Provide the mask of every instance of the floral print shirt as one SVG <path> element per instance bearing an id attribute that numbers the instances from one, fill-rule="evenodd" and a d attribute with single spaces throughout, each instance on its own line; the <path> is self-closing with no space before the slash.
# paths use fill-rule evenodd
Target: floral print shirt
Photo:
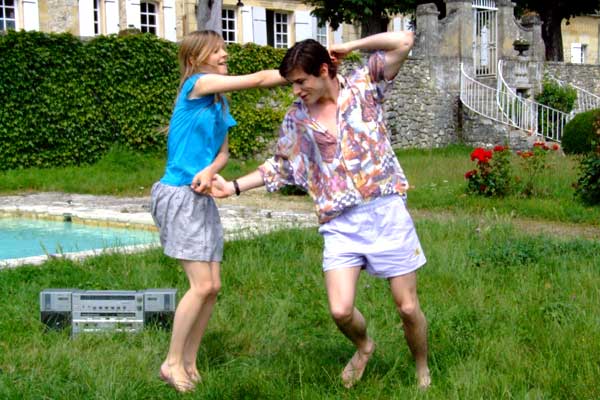
<path id="1" fill-rule="evenodd" d="M 288 110 L 281 127 L 275 155 L 258 167 L 268 191 L 274 191 L 285 185 L 297 185 L 307 190 L 314 202 L 319 222 L 324 223 L 339 215 L 347 208 L 362 204 L 379 197 L 396 193 L 404 194 L 408 188 L 407 179 L 392 149 L 384 122 L 383 102 L 385 89 L 392 83 L 384 78 L 384 53 L 380 51 L 372 54 L 365 65 L 352 71 L 345 77 L 338 75 L 340 90 L 337 102 L 337 137 L 312 118 L 305 104 L 299 98 Z"/>

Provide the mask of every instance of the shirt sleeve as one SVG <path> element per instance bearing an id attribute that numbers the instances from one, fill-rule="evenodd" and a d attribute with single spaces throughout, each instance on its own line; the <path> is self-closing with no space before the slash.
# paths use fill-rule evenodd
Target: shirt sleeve
<path id="1" fill-rule="evenodd" d="M 286 185 L 297 185 L 294 175 L 296 169 L 295 165 L 301 163 L 301 158 L 299 152 L 299 147 L 295 125 L 288 114 L 284 119 L 280 132 L 276 148 L 275 155 L 264 162 L 258 169 L 261 174 L 267 190 L 271 192 L 275 191 Z"/>
<path id="2" fill-rule="evenodd" d="M 373 94 L 376 100 L 381 103 L 384 99 L 384 95 L 387 90 L 392 84 L 393 80 L 386 80 L 384 75 L 385 65 L 385 51 L 375 51 L 369 58 L 367 62 L 367 66 L 369 73 L 369 77 L 373 87 Z"/>

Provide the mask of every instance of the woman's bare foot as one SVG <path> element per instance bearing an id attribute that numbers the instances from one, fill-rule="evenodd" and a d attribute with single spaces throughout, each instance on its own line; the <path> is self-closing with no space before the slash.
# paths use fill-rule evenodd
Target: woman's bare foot
<path id="1" fill-rule="evenodd" d="M 342 379 L 343 383 L 346 388 L 351 388 L 355 383 L 361 379 L 368 362 L 375 349 L 375 344 L 373 340 L 369 339 L 364 349 L 358 349 L 345 367 L 342 373 Z"/>
<path id="2" fill-rule="evenodd" d="M 185 370 L 190 380 L 195 384 L 196 384 L 200 383 L 202 379 L 196 366 L 186 366 Z"/>
<path id="3" fill-rule="evenodd" d="M 428 389 L 431 384 L 431 380 L 429 368 L 425 367 L 420 370 L 417 370 L 417 374 L 418 388 L 422 390 L 424 390 Z"/>
<path id="4" fill-rule="evenodd" d="M 193 383 L 183 369 L 171 368 L 165 361 L 160 368 L 159 376 L 161 380 L 162 380 L 171 386 L 177 391 L 183 393 L 192 391 L 195 387 Z"/>

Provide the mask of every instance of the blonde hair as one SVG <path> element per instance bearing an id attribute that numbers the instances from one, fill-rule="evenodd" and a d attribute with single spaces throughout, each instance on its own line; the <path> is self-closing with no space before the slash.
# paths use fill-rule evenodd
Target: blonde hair
<path id="1" fill-rule="evenodd" d="M 211 30 L 193 31 L 184 37 L 180 45 L 178 55 L 180 70 L 180 79 L 179 92 L 187 78 L 195 74 L 201 72 L 202 67 L 206 65 L 206 61 L 210 55 L 216 50 L 224 46 L 224 41 L 221 35 Z M 215 101 L 222 101 L 222 95 L 215 93 Z"/>

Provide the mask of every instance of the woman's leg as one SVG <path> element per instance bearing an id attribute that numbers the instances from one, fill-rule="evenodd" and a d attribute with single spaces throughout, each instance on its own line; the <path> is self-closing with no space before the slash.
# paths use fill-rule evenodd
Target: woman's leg
<path id="1" fill-rule="evenodd" d="M 200 378 L 196 363 L 198 350 L 209 321 L 221 287 L 220 272 L 220 263 L 216 262 L 210 262 L 209 266 L 211 270 L 212 284 L 213 290 L 206 299 L 188 337 L 184 346 L 184 363 L 187 374 L 194 382 L 198 382 Z"/>
<path id="2" fill-rule="evenodd" d="M 215 303 L 211 299 L 216 296 L 215 286 L 213 282 L 213 273 L 209 263 L 196 261 L 180 260 L 190 282 L 190 288 L 181 299 L 177 307 L 173 323 L 173 328 L 169 350 L 166 360 L 161 367 L 161 374 L 167 377 L 178 391 L 186 391 L 191 389 L 193 385 L 185 369 L 185 345 L 203 309 L 207 303 Z"/>

